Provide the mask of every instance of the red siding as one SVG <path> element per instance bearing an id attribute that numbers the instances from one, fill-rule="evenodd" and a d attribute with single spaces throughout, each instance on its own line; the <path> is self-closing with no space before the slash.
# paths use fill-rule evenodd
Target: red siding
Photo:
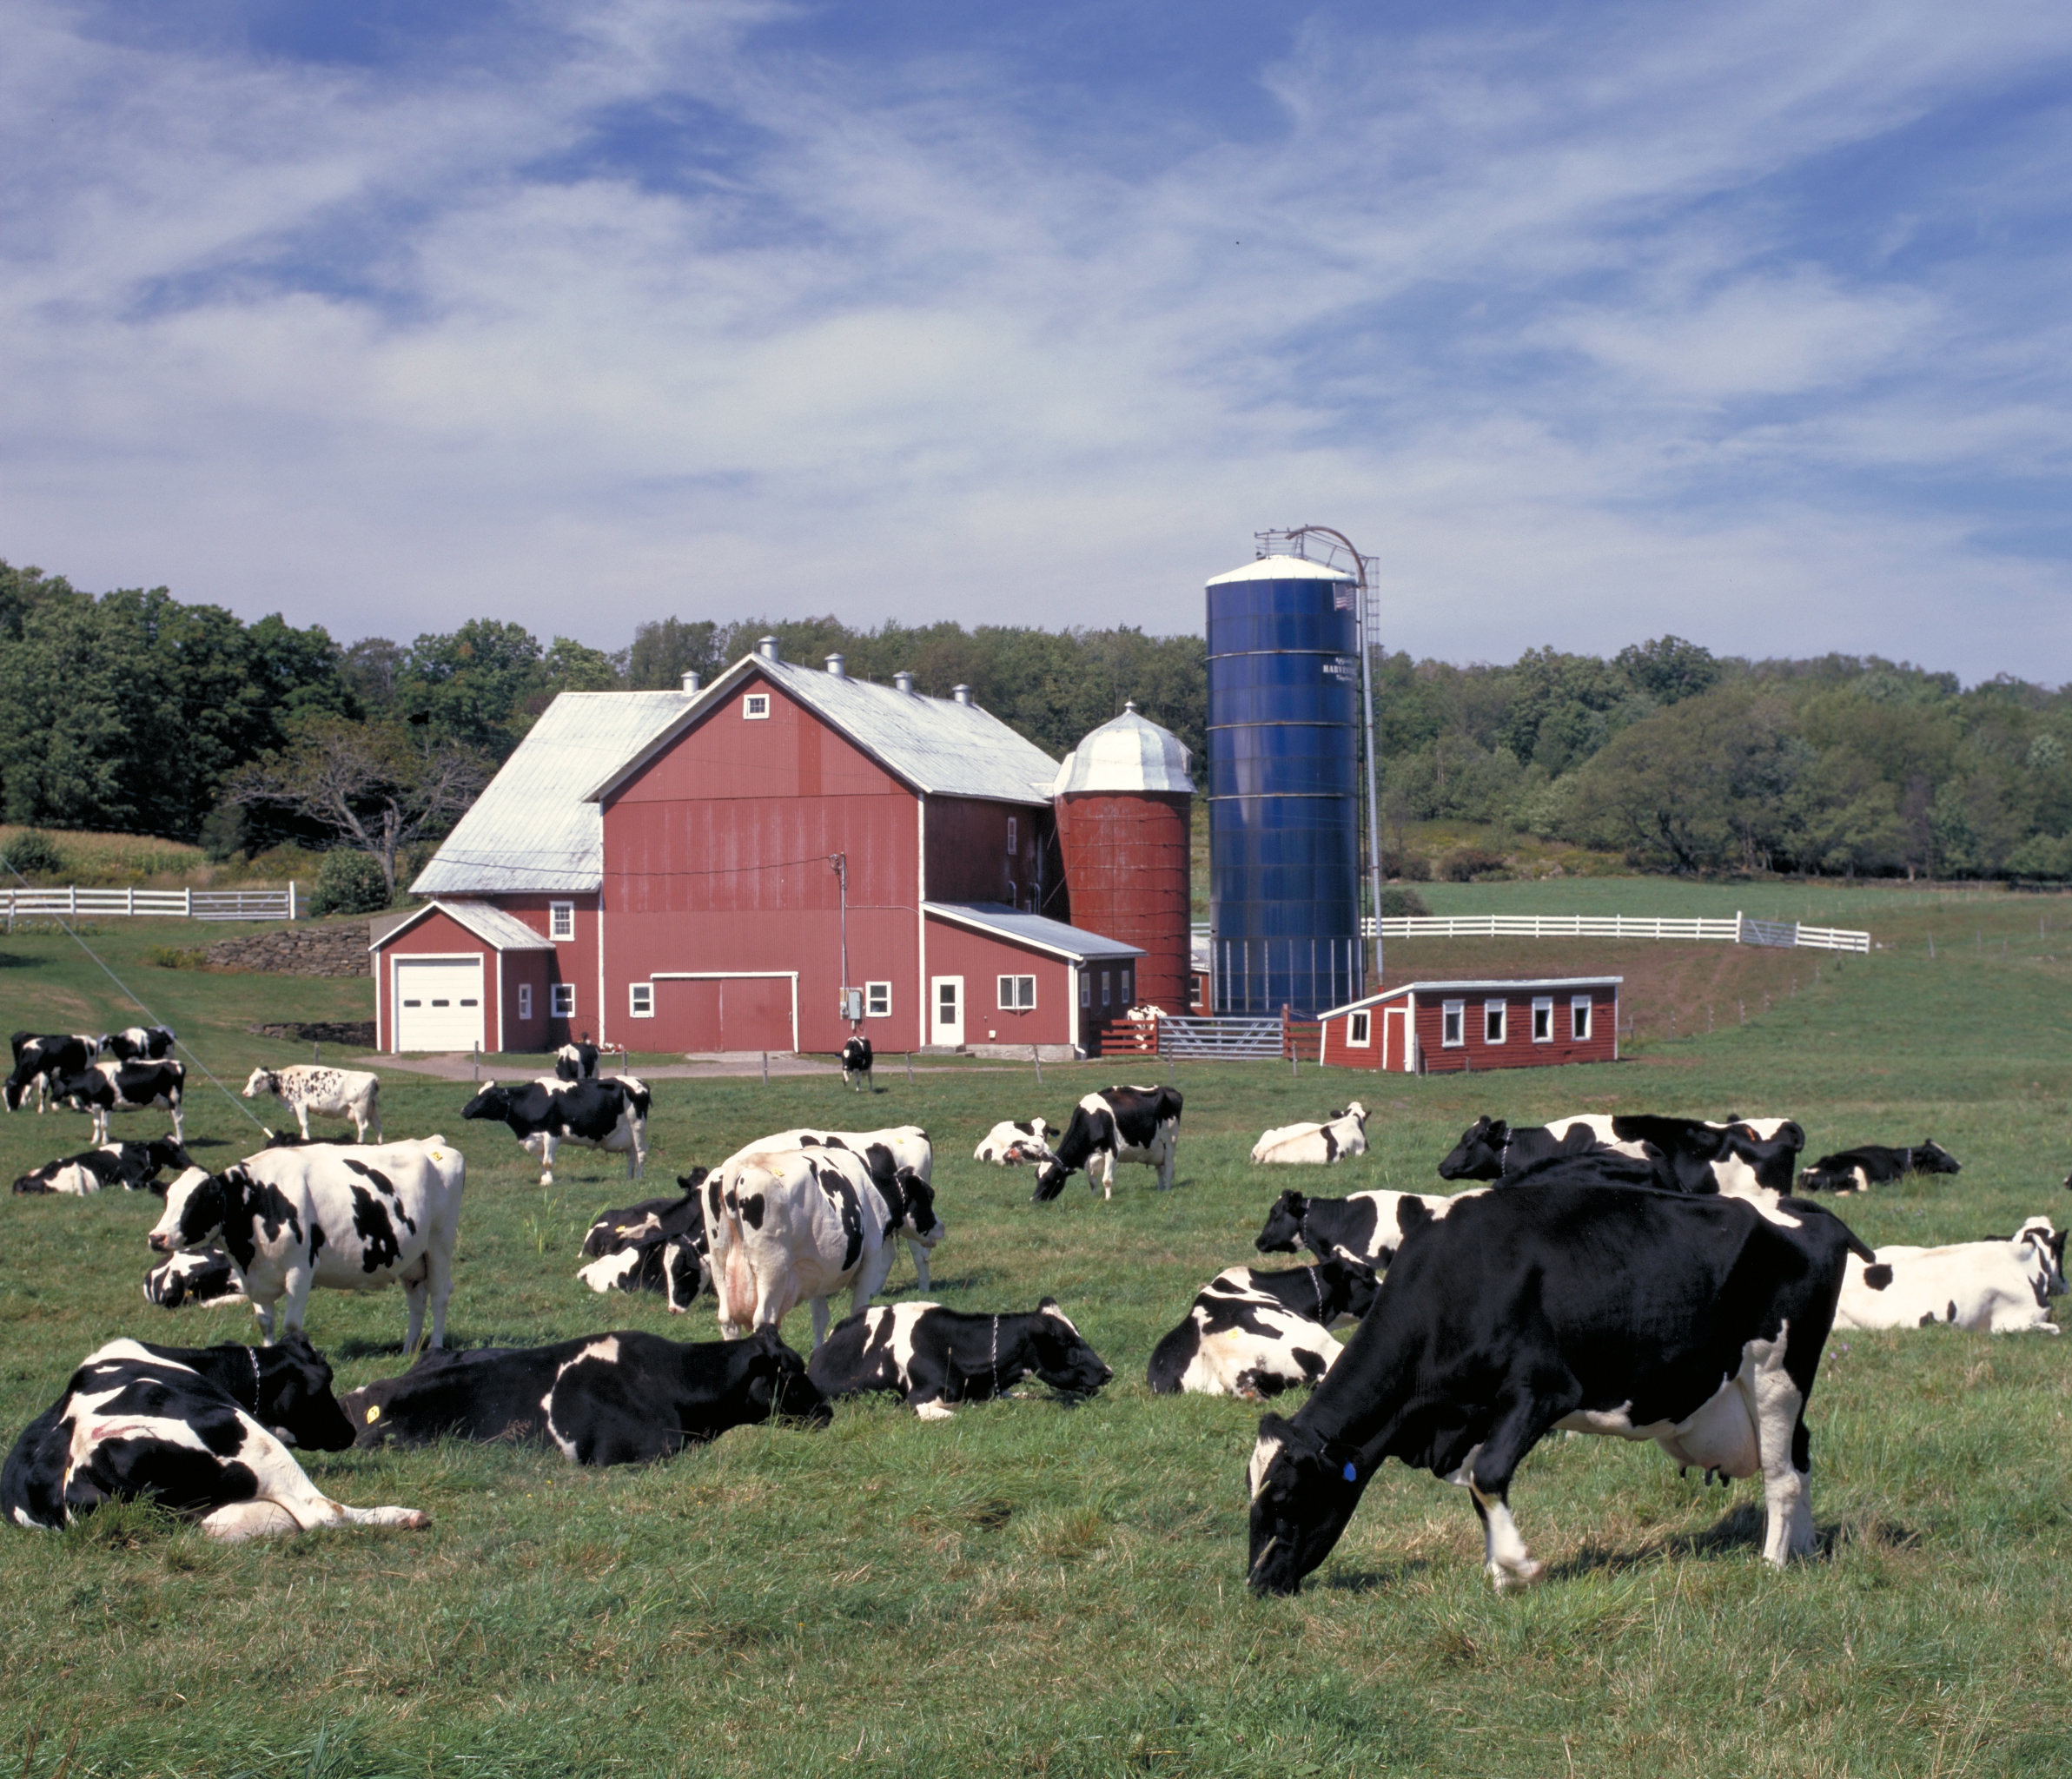
<path id="1" fill-rule="evenodd" d="M 961 975 L 964 980 L 964 1043 L 983 1043 L 1061 1045 L 1071 1042 L 1072 967 L 1060 957 L 933 917 L 928 922 L 928 963 L 930 976 Z M 1036 1006 L 1029 1011 L 999 1009 L 998 977 L 1004 975 L 1036 976 Z"/>
<path id="2" fill-rule="evenodd" d="M 1613 1061 L 1616 1055 L 1617 987 L 1608 982 L 1551 991 L 1493 987 L 1453 993 L 1418 991 L 1414 1013 L 1418 1051 L 1423 1073 L 1438 1073 Z M 1403 1018 L 1388 1021 L 1385 1015 L 1405 1005 L 1404 998 L 1369 1007 L 1371 1042 L 1364 1050 L 1349 1045 L 1350 1014 L 1327 1022 L 1323 1060 L 1329 1065 L 1396 1072 L 1405 1066 L 1400 1045 Z M 1463 1044 L 1448 1048 L 1442 1042 L 1443 1002 L 1455 999 L 1464 1002 Z M 1532 1004 L 1540 997 L 1552 1000 L 1553 1036 L 1547 1042 L 1531 1040 Z M 1571 1037 L 1571 998 L 1584 993 L 1592 1000 L 1591 1035 L 1582 1041 Z M 1505 1040 L 1493 1045 L 1486 1039 L 1485 1003 L 1499 1000 L 1506 1005 Z"/>
<path id="3" fill-rule="evenodd" d="M 574 938 L 557 942 L 551 964 L 544 954 L 510 953 L 512 960 L 528 956 L 540 956 L 543 975 L 534 978 L 535 1006 L 533 1028 L 539 1032 L 537 1042 L 520 1044 L 512 1034 L 515 1026 L 506 1027 L 506 1045 L 510 1049 L 556 1048 L 566 1042 L 597 1035 L 599 898 L 594 892 L 558 894 L 526 892 L 481 896 L 543 936 L 552 939 L 550 903 L 568 903 L 573 904 Z M 553 981 L 573 984 L 576 992 L 576 1015 L 570 1020 L 549 1020 L 546 1009 L 551 1002 L 542 985 Z M 520 979 L 506 972 L 506 981 L 513 984 Z M 514 1019 L 516 1003 L 514 996 L 510 1003 Z"/>
<path id="4" fill-rule="evenodd" d="M 1076 925 L 1146 951 L 1136 969 L 1138 997 L 1174 1014 L 1187 1010 L 1189 999 L 1190 797 L 1136 795 L 1085 795 L 1059 800 L 1056 817 Z"/>
<path id="5" fill-rule="evenodd" d="M 418 956 L 474 957 L 483 961 L 485 1048 L 495 1048 L 500 1009 L 498 955 L 489 944 L 438 909 L 434 911 L 398 937 L 385 942 L 374 958 L 377 990 L 378 1042 L 394 1048 L 395 1034 L 393 976 L 387 960 L 397 956 Z"/>
<path id="6" fill-rule="evenodd" d="M 1020 909 L 1031 909 L 1030 894 L 1036 890 L 1049 810 L 1043 804 L 1019 805 L 951 797 L 930 799 L 927 817 L 927 897 L 931 901 L 1010 903 Z M 1016 825 L 1016 844 L 1011 854 L 1006 843 L 1010 818 Z"/>

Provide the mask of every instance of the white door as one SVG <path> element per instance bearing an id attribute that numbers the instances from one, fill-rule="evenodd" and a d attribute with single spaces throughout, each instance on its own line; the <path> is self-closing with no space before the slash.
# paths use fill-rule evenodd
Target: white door
<path id="1" fill-rule="evenodd" d="M 932 1014 L 930 1042 L 936 1045 L 957 1047 L 963 1043 L 964 978 L 958 976 L 937 976 L 931 978 L 931 1000 Z"/>
<path id="2" fill-rule="evenodd" d="M 414 960 L 405 957 L 395 960 L 396 1050 L 439 1052 L 466 1051 L 477 1043 L 487 1045 L 483 986 L 483 966 L 480 960 Z"/>

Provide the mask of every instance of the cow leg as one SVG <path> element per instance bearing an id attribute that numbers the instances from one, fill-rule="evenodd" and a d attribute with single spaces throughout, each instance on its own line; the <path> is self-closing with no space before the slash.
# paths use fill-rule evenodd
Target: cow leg
<path id="1" fill-rule="evenodd" d="M 305 1143 L 309 1140 L 308 1111 L 307 1102 L 298 1101 L 294 1108 L 297 1119 L 301 1135 Z"/>
<path id="2" fill-rule="evenodd" d="M 1498 1591 L 1535 1583 L 1543 1575 L 1543 1565 L 1532 1558 L 1515 1524 L 1508 1505 L 1508 1488 L 1517 1466 L 1546 1428 L 1579 1405 L 1582 1394 L 1572 1378 L 1552 1377 L 1533 1379 L 1526 1388 L 1513 1388 L 1499 1398 L 1490 1432 L 1453 1478 L 1467 1485 L 1486 1534 L 1486 1570 Z"/>
<path id="3" fill-rule="evenodd" d="M 1751 1411 L 1764 1483 L 1765 1509 L 1764 1559 L 1781 1569 L 1792 1556 L 1811 1555 L 1816 1544 L 1810 1501 L 1810 1437 L 1804 1420 L 1804 1396 L 1784 1366 L 1791 1327 L 1787 1321 L 1774 1341 L 1752 1340 L 1746 1345 L 1740 1380 Z"/>
<path id="4" fill-rule="evenodd" d="M 434 1243 L 427 1249 L 427 1291 L 432 1317 L 431 1347 L 443 1349 L 446 1312 L 453 1285 L 452 1255 L 450 1250 Z"/>
<path id="5" fill-rule="evenodd" d="M 542 1132 L 540 1135 L 541 1144 L 542 1173 L 541 1186 L 550 1186 L 553 1182 L 553 1165 L 556 1145 L 556 1137 L 553 1132 Z"/>
<path id="6" fill-rule="evenodd" d="M 255 1297 L 250 1300 L 261 1330 L 262 1344 L 271 1346 L 274 1342 L 278 1314 L 277 1300 L 261 1300 Z"/>
<path id="7" fill-rule="evenodd" d="M 824 1342 L 829 1324 L 830 1315 L 827 1297 L 818 1296 L 810 1300 L 810 1309 L 813 1329 L 812 1345 L 816 1349 Z"/>
<path id="8" fill-rule="evenodd" d="M 1174 1182 L 1176 1144 L 1176 1138 L 1169 1137 L 1164 1144 L 1159 1161 L 1159 1189 L 1162 1191 L 1170 1190 Z"/>
<path id="9" fill-rule="evenodd" d="M 183 1095 L 178 1095 L 172 1101 L 171 1109 L 175 1142 L 183 1146 L 184 1142 L 183 1122 Z"/>
<path id="10" fill-rule="evenodd" d="M 916 1269 L 918 1291 L 924 1294 L 930 1289 L 929 1270 L 929 1253 L 925 1245 L 910 1237 L 906 1244 Z"/>
<path id="11" fill-rule="evenodd" d="M 248 1420 L 243 1445 L 234 1456 L 254 1474 L 258 1488 L 255 1498 L 220 1507 L 202 1519 L 202 1527 L 211 1537 L 231 1542 L 321 1527 L 358 1524 L 420 1527 L 430 1523 L 422 1512 L 401 1507 L 351 1508 L 322 1495 L 281 1441 Z"/>

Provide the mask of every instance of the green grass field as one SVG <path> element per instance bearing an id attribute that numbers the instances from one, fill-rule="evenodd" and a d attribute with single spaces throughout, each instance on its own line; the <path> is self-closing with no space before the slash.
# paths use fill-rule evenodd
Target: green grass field
<path id="1" fill-rule="evenodd" d="M 938 1141 L 937 1297 L 966 1309 L 1025 1308 L 1054 1293 L 1118 1373 L 1101 1399 L 1071 1406 L 1038 1391 L 926 1426 L 890 1402 L 842 1405 L 826 1432 L 744 1429 L 663 1466 L 586 1473 L 540 1451 L 495 1446 L 308 1457 L 317 1483 L 352 1504 L 406 1503 L 433 1515 L 429 1531 L 319 1535 L 228 1550 L 142 1508 L 107 1512 L 59 1536 L 0 1529 L 0 1769 L 32 1774 L 1022 1774 L 2060 1775 L 2071 1689 L 2072 1355 L 2059 1340 L 1929 1330 L 1835 1339 L 1810 1409 L 1821 1557 L 1777 1576 L 1759 1562 L 1759 1485 L 1705 1490 L 1650 1447 L 1556 1438 L 1525 1463 L 1513 1505 L 1550 1579 L 1525 1597 L 1492 1594 L 1464 1493 L 1392 1465 L 1301 1598 L 1261 1604 L 1246 1595 L 1244 1469 L 1258 1410 L 1229 1400 L 1155 1400 L 1142 1381 L 1149 1349 L 1214 1270 L 1241 1260 L 1279 1188 L 1433 1187 L 1433 1163 L 1479 1112 L 1530 1121 L 1585 1108 L 1797 1115 L 1816 1148 L 1935 1135 L 1966 1169 L 1843 1204 L 1870 1241 L 1962 1240 L 2072 1208 L 2072 936 L 2065 903 L 1835 892 L 1816 914 L 1869 924 L 1888 947 L 1708 1037 L 1652 1040 L 1618 1067 L 1368 1083 L 1374 1154 L 1324 1175 L 1253 1170 L 1244 1158 L 1260 1128 L 1343 1104 L 1359 1082 L 1269 1065 L 1178 1068 L 1188 1107 L 1175 1192 L 1126 1168 L 1115 1200 L 1028 1206 L 1029 1174 L 976 1167 L 970 1147 L 996 1117 L 1062 1114 L 1113 1068 L 980 1068 L 883 1073 L 868 1103 L 825 1079 L 658 1083 L 650 1185 L 630 1189 L 618 1164 L 574 1153 L 552 1190 L 504 1132 L 460 1124 L 467 1088 L 391 1072 L 382 1092 L 388 1132 L 455 1137 L 471 1161 L 449 1333 L 456 1343 L 524 1343 L 622 1326 L 712 1339 L 710 1306 L 673 1320 L 651 1300 L 592 1298 L 573 1277 L 587 1220 L 762 1132 L 797 1123 L 923 1122 Z M 138 1293 L 156 1199 L 8 1200 L 0 1233 L 0 1429 L 10 1438 L 96 1344 L 122 1333 L 183 1343 L 253 1337 L 246 1312 L 156 1311 Z M 141 920 L 94 943 L 226 1081 L 307 1051 L 245 1035 L 259 1021 L 367 1018 L 371 985 L 152 969 L 141 956 L 192 931 Z M 136 1012 L 62 935 L 0 943 L 12 1024 L 63 1030 L 128 1022 Z M 315 1297 L 309 1327 L 348 1387 L 400 1368 L 404 1302 L 394 1293 Z M 1672 913 L 1716 892 L 1653 882 L 1439 888 L 1434 907 L 1594 905 Z M 0 1165 L 14 1172 L 84 1145 L 83 1119 L 0 1116 Z M 246 1149 L 247 1118 L 197 1079 L 188 1127 L 199 1159 L 219 1166 Z M 1798 913 L 1796 886 L 1767 886 L 1724 906 Z M 1546 941 L 1550 971 L 1592 969 L 1587 943 Z"/>

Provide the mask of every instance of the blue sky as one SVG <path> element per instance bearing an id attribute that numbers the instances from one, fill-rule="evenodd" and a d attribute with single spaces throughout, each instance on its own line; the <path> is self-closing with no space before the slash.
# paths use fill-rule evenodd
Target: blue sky
<path id="1" fill-rule="evenodd" d="M 1420 655 L 1501 661 L 1540 643 L 1599 652 L 1672 630 L 1726 653 L 1880 652 L 1962 672 L 2072 681 L 2072 9 L 2057 3 L 1326 5 L 873 3 L 77 3 L 1 0 L 0 554 L 100 587 L 167 583 L 182 597 L 400 639 L 488 612 L 609 648 L 656 616 L 803 615 L 1199 629 L 1201 581 L 1249 558 L 1254 530 L 1313 520 L 1341 527 L 1382 560 L 1386 639 Z"/>

